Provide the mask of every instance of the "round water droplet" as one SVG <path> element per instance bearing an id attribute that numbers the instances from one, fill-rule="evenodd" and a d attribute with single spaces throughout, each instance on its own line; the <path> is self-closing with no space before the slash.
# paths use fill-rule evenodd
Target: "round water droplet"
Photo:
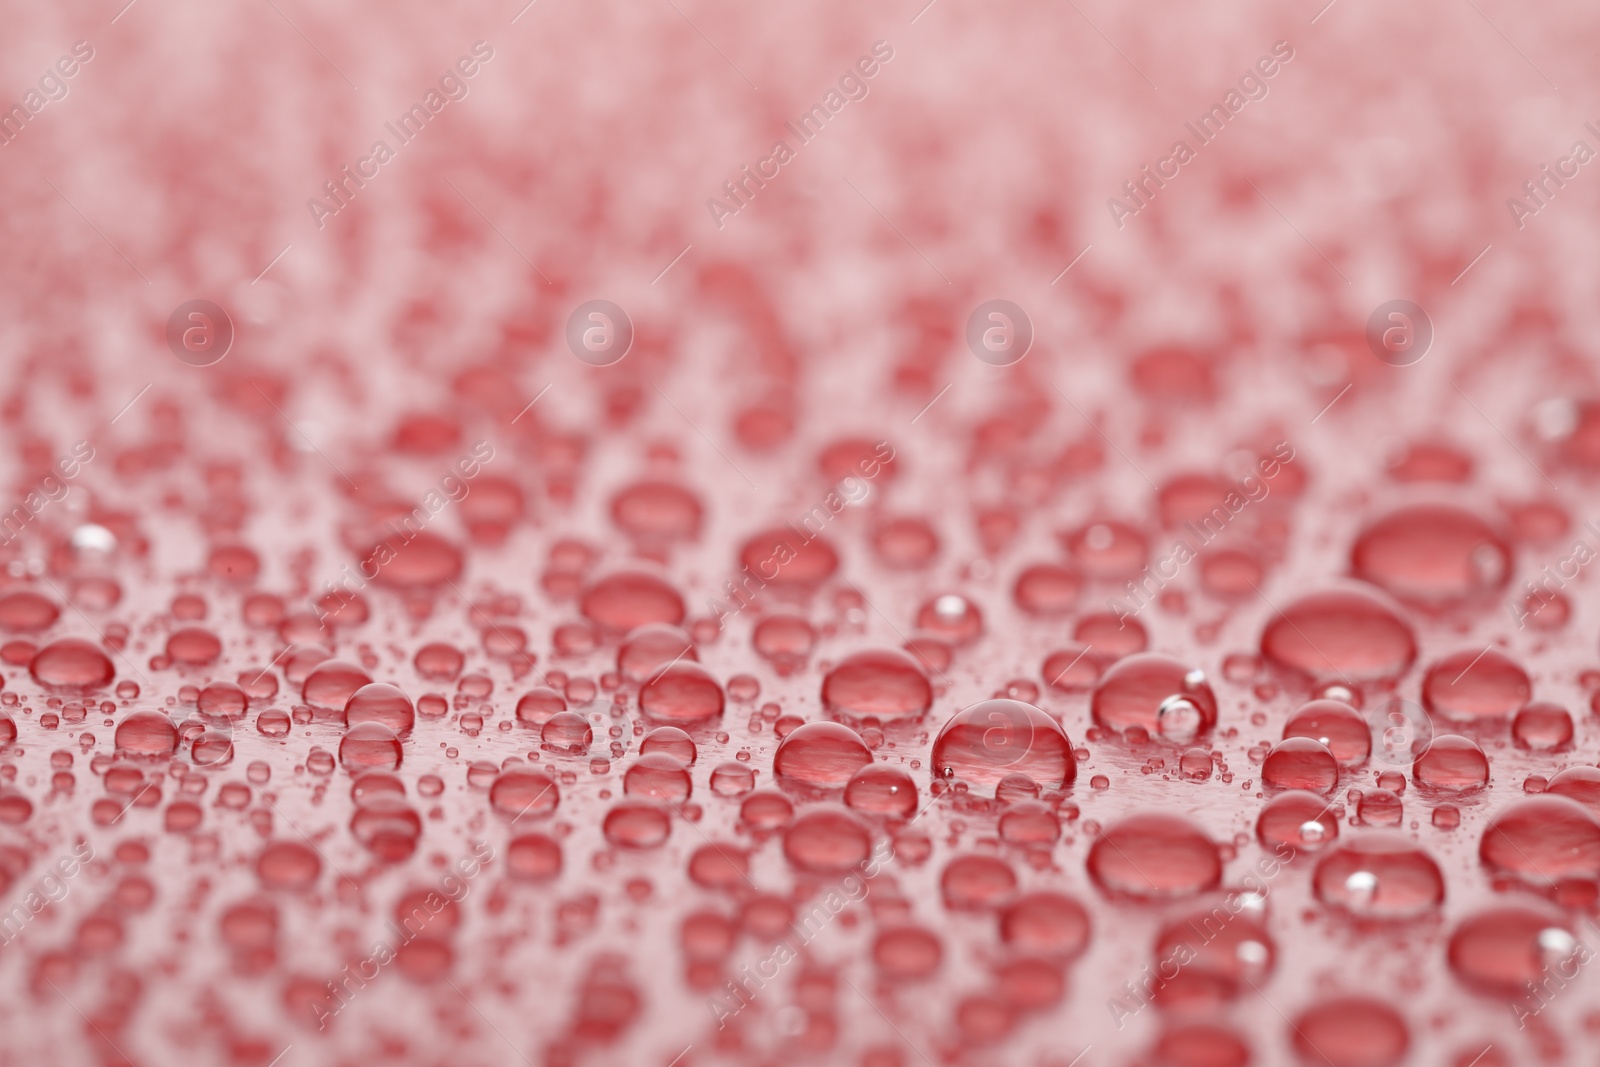
<path id="1" fill-rule="evenodd" d="M 1019 574 L 1013 586 L 1013 600 L 1021 610 L 1030 615 L 1042 618 L 1058 618 L 1071 612 L 1080 597 L 1083 585 L 1083 576 L 1075 570 L 1054 563 L 1040 563 L 1028 567 Z"/>
<path id="2" fill-rule="evenodd" d="M 495 778 L 489 792 L 490 805 L 499 813 L 516 821 L 523 818 L 535 819 L 549 815 L 556 810 L 560 797 L 556 782 L 543 772 L 531 770 L 513 770 L 503 772 Z"/>
<path id="3" fill-rule="evenodd" d="M 35 632 L 47 629 L 55 623 L 61 611 L 52 600 L 30 589 L 13 589 L 0 595 L 0 629 L 24 632 Z"/>
<path id="4" fill-rule="evenodd" d="M 1583 805 L 1591 814 L 1600 820 L 1600 768 L 1588 766 L 1578 766 L 1565 769 L 1551 778 L 1546 787 L 1546 793 L 1571 799 Z"/>
<path id="5" fill-rule="evenodd" d="M 661 753 L 669 756 L 685 767 L 693 765 L 697 758 L 697 750 L 689 735 L 676 727 L 663 726 L 651 730 L 641 743 L 640 750 L 642 754 Z"/>
<path id="6" fill-rule="evenodd" d="M 418 649 L 413 659 L 414 666 L 420 676 L 431 681 L 442 681 L 453 680 L 460 674 L 465 662 L 463 654 L 454 646 L 443 643 L 429 643 Z"/>
<path id="7" fill-rule="evenodd" d="M 1562 967 L 1565 974 L 1577 945 L 1560 910 L 1533 902 L 1494 905 L 1466 918 L 1451 935 L 1448 948 L 1449 965 L 1462 981 L 1484 992 L 1508 996 L 1520 996 L 1543 981 L 1549 968 Z"/>
<path id="8" fill-rule="evenodd" d="M 999 926 L 1001 939 L 1016 951 L 1055 959 L 1068 960 L 1078 957 L 1087 946 L 1090 938 L 1091 924 L 1088 913 L 1078 901 L 1062 893 L 1046 890 L 1028 893 L 1016 899 L 1001 912 Z"/>
<path id="9" fill-rule="evenodd" d="M 916 786 L 909 773 L 899 767 L 876 764 L 862 767 L 847 783 L 844 798 L 847 807 L 866 815 L 877 815 L 902 819 L 910 817 L 916 811 L 918 799 Z"/>
<path id="10" fill-rule="evenodd" d="M 1496 718 L 1510 715 L 1525 705 L 1531 694 L 1531 683 L 1522 668 L 1507 656 L 1492 648 L 1482 651 L 1466 650 L 1448 656 L 1431 667 L 1422 683 L 1423 702 L 1429 712 L 1458 720 L 1470 720 Z"/>
<path id="11" fill-rule="evenodd" d="M 1443 900 L 1445 887 L 1439 868 L 1426 851 L 1404 836 L 1386 831 L 1369 831 L 1332 849 L 1320 860 L 1313 877 L 1313 888 L 1322 902 L 1360 918 L 1386 920 L 1410 919 L 1430 912 Z"/>
<path id="12" fill-rule="evenodd" d="M 703 513 L 701 503 L 693 493 L 677 484 L 658 480 L 644 480 L 625 487 L 612 498 L 610 510 L 612 519 L 618 529 L 631 536 L 646 542 L 695 539 L 699 534 Z"/>
<path id="13" fill-rule="evenodd" d="M 709 782 L 712 793 L 722 797 L 733 797 L 742 796 L 752 791 L 755 784 L 755 771 L 746 764 L 729 761 L 720 764 L 712 770 Z"/>
<path id="14" fill-rule="evenodd" d="M 583 615 L 607 631 L 620 635 L 650 624 L 666 624 L 675 626 L 683 621 L 685 610 L 682 598 L 674 588 L 658 577 L 643 571 L 622 570 L 603 577 L 585 590 L 580 601 L 580 609 Z"/>
<path id="15" fill-rule="evenodd" d="M 942 945 L 937 935 L 923 927 L 908 925 L 886 929 L 877 935 L 872 948 L 873 961 L 880 972 L 887 977 L 903 980 L 915 980 L 931 975 L 941 965 L 943 953 Z"/>
<path id="16" fill-rule="evenodd" d="M 1186 897 L 1218 886 L 1223 865 L 1216 846 L 1197 826 L 1182 817 L 1154 812 L 1133 815 L 1108 828 L 1091 846 L 1085 866 L 1098 887 L 1108 896 L 1149 902 Z"/>
<path id="17" fill-rule="evenodd" d="M 878 560 L 886 567 L 897 570 L 918 570 L 926 567 L 938 556 L 940 545 L 938 534 L 926 520 L 915 516 L 899 516 L 885 519 L 874 526 L 872 533 L 872 544 Z"/>
<path id="18" fill-rule="evenodd" d="M 785 613 L 775 613 L 763 617 L 755 626 L 752 633 L 753 646 L 759 654 L 773 663 L 780 673 L 788 673 L 799 667 L 809 655 L 815 643 L 816 635 L 809 622 L 802 616 Z"/>
<path id="19" fill-rule="evenodd" d="M 1291 1024 L 1289 1038 L 1298 1057 L 1309 1067 L 1397 1067 L 1404 1059 L 1410 1043 L 1409 1031 L 1402 1017 L 1385 1002 L 1363 997 L 1338 997 L 1322 1001 L 1307 1009 Z"/>
<path id="20" fill-rule="evenodd" d="M 264 888 L 294 891 L 307 891 L 316 881 L 321 871 L 321 861 L 315 851 L 306 845 L 295 841 L 277 841 L 267 845 L 258 856 L 256 862 L 256 873 Z"/>
<path id="21" fill-rule="evenodd" d="M 639 695 L 640 710 L 646 717 L 659 722 L 682 724 L 701 723 L 722 715 L 726 699 L 721 687 L 712 675 L 697 663 L 681 660 L 662 670 L 641 687 Z"/>
<path id="22" fill-rule="evenodd" d="M 984 625 L 982 615 L 977 606 L 967 598 L 958 594 L 948 593 L 936 596 L 924 603 L 917 613 L 916 624 L 918 629 L 956 645 L 966 644 L 976 639 L 983 631 Z"/>
<path id="23" fill-rule="evenodd" d="M 1261 653 L 1271 663 L 1315 680 L 1330 679 L 1360 682 L 1398 677 L 1412 665 L 1418 648 L 1410 626 L 1375 593 L 1352 587 L 1309 594 L 1290 603 L 1266 625 L 1261 638 Z"/>
<path id="24" fill-rule="evenodd" d="M 1185 1020 L 1167 1022 L 1153 1049 L 1157 1062 L 1164 1067 L 1245 1067 L 1252 1062 L 1250 1045 L 1243 1036 L 1224 1025 L 1207 1022 Z"/>
<path id="25" fill-rule="evenodd" d="M 1482 862 L 1492 870 L 1514 877 L 1536 886 L 1552 886 L 1569 880 L 1600 881 L 1600 822 L 1583 805 L 1568 797 L 1547 793 L 1511 803 L 1495 813 L 1483 832 L 1479 852 Z"/>
<path id="26" fill-rule="evenodd" d="M 1113 579 L 1135 576 L 1145 568 L 1149 556 L 1148 541 L 1138 529 L 1125 523 L 1113 521 L 1100 521 L 1086 525 L 1063 535 L 1062 540 L 1083 571 L 1091 577 Z"/>
<path id="27" fill-rule="evenodd" d="M 606 840 L 616 847 L 636 850 L 653 849 L 665 843 L 670 834 L 671 825 L 669 815 L 653 802 L 642 800 L 627 800 L 616 805 L 604 817 L 602 828 Z"/>
<path id="28" fill-rule="evenodd" d="M 421 818 L 402 797 L 390 793 L 370 797 L 353 815 L 350 824 L 352 836 L 379 860 L 389 863 L 398 863 L 414 855 L 422 830 Z"/>
<path id="29" fill-rule="evenodd" d="M 1261 774 L 1263 784 L 1276 789 L 1305 790 L 1325 795 L 1331 793 L 1338 781 L 1338 761 L 1327 746 L 1309 737 L 1289 737 L 1275 744 L 1262 763 Z"/>
<path id="30" fill-rule="evenodd" d="M 1183 753 L 1179 762 L 1179 772 L 1183 777 L 1192 781 L 1205 781 L 1212 776 L 1214 769 L 1213 761 L 1210 753 L 1202 748 L 1193 748 Z"/>
<path id="31" fill-rule="evenodd" d="M 557 841 L 543 834 L 529 833 L 513 838 L 508 842 L 506 861 L 508 875 L 515 880 L 535 883 L 548 881 L 560 876 L 563 864 L 561 846 Z"/>
<path id="32" fill-rule="evenodd" d="M 1024 800 L 1013 802 L 1001 815 L 998 822 L 998 828 L 1001 839 L 1007 843 L 1027 845 L 1034 844 L 1047 846 L 1060 838 L 1060 823 L 1054 812 L 1046 805 L 1036 801 Z"/>
<path id="33" fill-rule="evenodd" d="M 764 791 L 747 796 L 740 808 L 740 818 L 749 828 L 758 832 L 772 831 L 789 825 L 793 815 L 793 804 L 785 797 L 777 793 Z"/>
<path id="34" fill-rule="evenodd" d="M 1504 585 L 1510 573 L 1510 551 L 1498 533 L 1478 516 L 1454 506 L 1434 504 L 1421 504 L 1404 507 L 1387 515 L 1366 528 L 1357 539 L 1350 555 L 1354 575 L 1374 583 L 1402 600 L 1429 610 L 1438 610 L 1493 593 Z"/>
<path id="35" fill-rule="evenodd" d="M 156 711 L 139 711 L 129 715 L 118 724 L 115 734 L 115 746 L 119 754 L 136 757 L 167 757 L 177 750 L 179 739 L 176 727 L 166 714 Z"/>
<path id="36" fill-rule="evenodd" d="M 102 688 L 110 683 L 115 673 L 111 660 L 95 645 L 79 638 L 62 638 L 45 645 L 34 654 L 29 665 L 31 675 L 39 685 L 65 692 L 82 692 Z"/>
<path id="37" fill-rule="evenodd" d="M 406 537 L 399 535 L 360 553 L 358 566 L 376 570 L 376 581 L 401 589 L 426 589 L 456 581 L 461 576 L 463 561 L 460 549 L 437 535 L 425 530 Z"/>
<path id="38" fill-rule="evenodd" d="M 344 706 L 344 723 L 350 727 L 369 722 L 381 723 L 400 737 L 409 736 L 415 721 L 415 708 L 404 692 L 395 686 L 384 683 L 372 683 L 361 687 L 352 694 Z"/>
<path id="39" fill-rule="evenodd" d="M 932 687 L 915 659 L 901 650 L 883 649 L 861 651 L 848 656 L 826 675 L 822 687 L 821 698 L 825 709 L 832 716 L 848 721 L 856 721 L 870 717 L 885 722 L 916 718 L 926 713 L 933 700 Z"/>
<path id="40" fill-rule="evenodd" d="M 1203 907 L 1168 921 L 1158 933 L 1154 948 L 1154 968 L 1160 969 L 1164 961 L 1182 960 L 1182 980 L 1193 987 L 1202 983 L 1232 996 L 1248 983 L 1262 983 L 1270 973 L 1277 959 L 1277 949 L 1259 906 L 1265 902 L 1261 895 L 1239 894 L 1211 907 Z"/>
<path id="41" fill-rule="evenodd" d="M 1015 700 L 997 699 L 976 703 L 952 717 L 940 731 L 934 743 L 931 757 L 935 775 L 944 779 L 957 778 L 975 787 L 994 788 L 1008 775 L 1024 774 L 1044 788 L 1061 789 L 1075 781 L 1076 763 L 1068 738 L 1054 719 L 1032 705 Z"/>
<path id="42" fill-rule="evenodd" d="M 1574 737 L 1574 727 L 1571 715 L 1561 706 L 1546 702 L 1533 702 L 1525 706 L 1515 714 L 1512 725 L 1512 735 L 1517 745 L 1522 748 L 1537 751 L 1558 751 L 1569 747 Z"/>
<path id="43" fill-rule="evenodd" d="M 673 804 L 680 804 L 688 799 L 691 793 L 691 779 L 685 763 L 664 751 L 653 751 L 643 754 L 624 774 L 624 791 L 626 795 L 661 800 Z"/>
<path id="44" fill-rule="evenodd" d="M 541 726 L 553 716 L 567 710 L 567 703 L 565 697 L 554 689 L 540 686 L 528 691 L 518 701 L 515 713 L 518 721 L 527 726 Z"/>
<path id="45" fill-rule="evenodd" d="M 1481 788 L 1489 783 L 1489 762 L 1482 749 L 1470 739 L 1456 735 L 1437 735 L 1417 758 L 1413 767 L 1412 778 L 1419 785 L 1438 790 L 1462 791 Z"/>
<path id="46" fill-rule="evenodd" d="M 543 749 L 562 755 L 582 755 L 588 751 L 593 739 L 592 729 L 582 716 L 572 712 L 560 712 L 548 719 L 542 726 L 540 735 Z"/>
<path id="47" fill-rule="evenodd" d="M 240 686 L 227 682 L 215 682 L 202 689 L 198 695 L 197 707 L 201 714 L 209 718 L 232 721 L 243 717 L 249 706 L 249 698 Z"/>
<path id="48" fill-rule="evenodd" d="M 302 688 L 302 700 L 313 707 L 341 712 L 355 693 L 372 682 L 370 676 L 358 666 L 341 660 L 327 659 L 320 662 L 306 675 Z"/>
<path id="49" fill-rule="evenodd" d="M 1341 700 L 1321 699 L 1308 702 L 1296 711 L 1284 726 L 1283 738 L 1300 737 L 1311 738 L 1325 745 L 1339 762 L 1345 764 L 1359 764 L 1369 757 L 1371 749 L 1371 736 L 1367 722 L 1356 709 Z"/>
<path id="50" fill-rule="evenodd" d="M 780 743 L 773 758 L 773 770 L 781 782 L 816 789 L 842 789 L 857 771 L 872 762 L 871 753 L 857 733 L 838 723 L 819 721 L 804 724 L 794 729 Z"/>
<path id="51" fill-rule="evenodd" d="M 211 768 L 226 766 L 233 759 L 234 750 L 231 735 L 225 730 L 207 730 L 194 740 L 190 751 L 192 760 L 196 766 Z"/>
<path id="52" fill-rule="evenodd" d="M 1264 806 L 1257 822 L 1257 835 L 1262 844 L 1275 849 L 1284 844 L 1296 850 L 1316 851 L 1335 841 L 1339 835 L 1338 822 L 1333 808 L 1322 796 L 1306 791 L 1290 791 L 1275 797 Z"/>
<path id="53" fill-rule="evenodd" d="M 746 541 L 739 554 L 739 562 L 746 572 L 779 589 L 802 591 L 814 588 L 832 576 L 838 568 L 838 555 L 825 538 L 813 535 L 808 539 L 789 527 L 777 527 L 759 532 Z"/>
<path id="54" fill-rule="evenodd" d="M 793 866 L 803 871 L 824 874 L 839 874 L 856 868 L 867 860 L 871 851 L 871 834 L 859 821 L 845 810 L 824 807 L 811 809 L 798 817 L 785 832 L 783 846 L 784 855 Z"/>
<path id="55" fill-rule="evenodd" d="M 220 657 L 222 650 L 221 641 L 213 632 L 200 627 L 185 627 L 175 631 L 168 637 L 165 647 L 166 654 L 172 662 L 181 666 L 194 667 L 212 664 Z"/>
<path id="56" fill-rule="evenodd" d="M 366 721 L 348 728 L 340 742 L 338 753 L 340 763 L 354 773 L 370 769 L 394 770 L 400 766 L 403 755 L 402 744 L 392 729 L 378 721 Z"/>
<path id="57" fill-rule="evenodd" d="M 1174 743 L 1188 743 L 1210 730 L 1216 724 L 1217 704 L 1213 691 L 1203 674 L 1172 658 L 1155 653 L 1138 653 L 1121 659 L 1102 676 L 1091 700 L 1091 711 L 1097 724 L 1120 733 L 1135 726 Z"/>
<path id="58" fill-rule="evenodd" d="M 1010 899 L 1017 887 L 1017 875 L 1009 864 L 995 856 L 975 854 L 957 857 L 947 864 L 940 878 L 941 892 L 946 908 L 957 911 L 987 910 L 998 907 Z"/>
<path id="59" fill-rule="evenodd" d="M 617 656 L 617 669 L 624 679 L 636 684 L 646 680 L 668 665 L 680 661 L 698 662 L 698 657 L 692 638 L 681 628 L 663 623 L 656 623 L 640 627 L 630 632 L 620 645 Z"/>

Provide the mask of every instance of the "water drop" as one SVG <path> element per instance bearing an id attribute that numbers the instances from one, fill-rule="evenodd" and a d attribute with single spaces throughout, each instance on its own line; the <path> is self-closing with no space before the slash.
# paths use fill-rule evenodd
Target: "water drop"
<path id="1" fill-rule="evenodd" d="M 1456 735 L 1437 735 L 1416 759 L 1411 776 L 1420 785 L 1439 790 L 1461 791 L 1481 788 L 1489 782 L 1489 762 L 1482 749 L 1470 739 Z"/>
<path id="2" fill-rule="evenodd" d="M 1261 653 L 1272 664 L 1315 680 L 1332 677 L 1360 682 L 1398 677 L 1412 665 L 1418 648 L 1410 626 L 1375 593 L 1352 587 L 1310 594 L 1290 603 L 1266 625 L 1261 638 Z"/>
<path id="3" fill-rule="evenodd" d="M 856 721 L 870 717 L 885 722 L 916 718 L 925 714 L 932 702 L 933 695 L 931 685 L 914 659 L 901 650 L 883 649 L 861 651 L 848 656 L 825 676 L 821 694 L 822 704 L 830 715 L 848 721 Z"/>
<path id="4" fill-rule="evenodd" d="M 1097 724 L 1120 733 L 1134 726 L 1178 744 L 1191 741 L 1212 728 L 1216 723 L 1217 707 L 1215 696 L 1204 675 L 1169 657 L 1154 653 L 1138 653 L 1121 659 L 1102 676 L 1091 699 L 1091 711 Z"/>
<path id="5" fill-rule="evenodd" d="M 934 743 L 931 757 L 935 776 L 946 779 L 955 778 L 974 786 L 992 788 L 1010 774 L 1024 774 L 1044 788 L 1061 789 L 1075 781 L 1077 765 L 1068 739 L 1056 721 L 1036 707 L 1016 700 L 996 699 L 977 703 L 956 714 L 942 727 Z"/>
<path id="6" fill-rule="evenodd" d="M 1320 901 L 1360 918 L 1387 920 L 1411 919 L 1432 911 L 1443 899 L 1446 885 L 1437 865 L 1424 849 L 1402 836 L 1385 831 L 1369 831 L 1328 851 L 1318 864 L 1313 877 L 1313 888 Z"/>
<path id="7" fill-rule="evenodd" d="M 639 691 L 639 707 L 644 716 L 659 722 L 682 724 L 701 723 L 722 715 L 725 703 L 724 692 L 713 676 L 697 663 L 680 660 L 655 675 Z"/>
<path id="8" fill-rule="evenodd" d="M 1463 651 L 1448 656 L 1431 667 L 1422 683 L 1423 702 L 1430 713 L 1458 720 L 1477 720 L 1508 716 L 1525 705 L 1531 694 L 1531 683 L 1519 664 L 1493 648 L 1480 651 Z"/>
<path id="9" fill-rule="evenodd" d="M 1326 795 L 1332 792 L 1337 783 L 1339 770 L 1338 761 L 1327 746 L 1316 740 L 1306 737 L 1289 737 L 1275 744 L 1264 759 L 1261 770 L 1263 784 L 1276 789 L 1305 790 Z"/>
<path id="10" fill-rule="evenodd" d="M 1147 901 L 1158 901 L 1189 896 L 1214 887 L 1220 882 L 1222 863 L 1216 846 L 1196 825 L 1176 815 L 1145 813 L 1128 817 L 1108 828 L 1091 846 L 1085 866 L 1098 887 L 1110 897 Z"/>
<path id="11" fill-rule="evenodd" d="M 1494 870 L 1537 886 L 1552 886 L 1569 880 L 1600 881 L 1600 823 L 1582 804 L 1559 794 L 1547 793 L 1509 804 L 1497 811 L 1483 831 L 1479 852 L 1482 863 Z"/>
<path id="12" fill-rule="evenodd" d="M 799 870 L 823 874 L 840 874 L 857 867 L 868 859 L 871 848 L 871 834 L 859 821 L 845 810 L 824 807 L 809 810 L 794 820 L 784 835 L 783 852 L 788 861 Z"/>
<path id="13" fill-rule="evenodd" d="M 500 774 L 494 779 L 489 792 L 490 805 L 499 813 L 510 818 L 514 822 L 523 818 L 537 819 L 552 814 L 558 806 L 560 794 L 555 781 L 542 772 L 531 770 L 509 770 Z"/>
<path id="14" fill-rule="evenodd" d="M 353 692 L 344 706 L 344 722 L 348 727 L 370 722 L 380 723 L 401 738 L 409 735 L 415 723 L 414 706 L 404 692 L 397 687 L 386 683 L 370 683 Z"/>
<path id="15" fill-rule="evenodd" d="M 39 685 L 65 692 L 84 692 L 102 688 L 110 683 L 114 675 L 113 663 L 97 646 L 79 638 L 61 638 L 42 647 L 33 656 L 29 665 L 30 673 Z"/>
<path id="16" fill-rule="evenodd" d="M 1404 507 L 1387 515 L 1367 527 L 1358 538 L 1350 554 L 1353 574 L 1374 583 L 1403 601 L 1434 611 L 1490 594 L 1504 585 L 1510 573 L 1510 552 L 1500 535 L 1478 516 L 1457 507 L 1435 504 L 1421 504 Z"/>

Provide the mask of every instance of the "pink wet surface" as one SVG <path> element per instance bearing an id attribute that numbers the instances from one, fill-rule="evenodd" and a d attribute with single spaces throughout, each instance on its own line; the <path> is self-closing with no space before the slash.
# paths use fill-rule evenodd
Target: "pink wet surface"
<path id="1" fill-rule="evenodd" d="M 145 1 L 12 12 L 0 50 L 0 96 L 30 116 L 0 149 L 4 508 L 19 533 L 0 548 L 0 701 L 17 734 L 0 755 L 0 1063 L 475 1064 L 1230 1064 L 1580 1064 L 1600 1022 L 1590 958 L 1600 871 L 1600 815 L 1579 771 L 1524 809 L 1563 770 L 1596 767 L 1595 430 L 1597 92 L 1588 56 L 1600 16 L 1579 4 L 1251 5 L 1234 10 L 1041 3 L 769 9 L 709 4 L 189 5 Z M 197 298 L 222 306 L 236 333 L 225 359 L 195 367 L 168 351 L 168 316 Z M 968 351 L 969 315 L 992 298 L 1022 307 L 1034 334 L 1025 359 L 997 367 Z M 634 328 L 625 359 L 594 367 L 568 350 L 568 317 L 592 299 L 620 305 Z M 1374 308 L 1404 298 L 1426 311 L 1433 344 L 1409 366 L 1378 360 L 1364 337 Z M 1268 756 L 1294 714 L 1319 694 L 1359 705 L 1354 734 L 1316 722 Z M 1175 968 L 1184 920 L 1221 908 L 1238 917 Z M 1348 626 L 1302 596 L 1364 587 L 1364 621 Z M 1271 826 L 1331 838 L 1274 848 L 1257 829 L 1273 798 Z M 343 699 L 362 678 L 399 688 L 348 712 Z M 319 622 L 331 583 L 359 597 Z M 1340 762 L 1334 755 L 1366 733 L 1379 751 Z M 1410 746 L 1432 734 L 1442 741 L 1414 773 Z M 1214 104 L 1230 116 L 1221 133 L 1195 133 Z"/>

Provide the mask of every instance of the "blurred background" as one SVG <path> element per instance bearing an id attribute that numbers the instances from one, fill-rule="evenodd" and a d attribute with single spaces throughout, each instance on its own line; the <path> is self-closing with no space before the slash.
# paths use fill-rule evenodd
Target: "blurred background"
<path id="1" fill-rule="evenodd" d="M 421 5 L 74 1 L 9 13 L 0 47 L 0 474 L 5 484 L 0 695 L 15 734 L 1 761 L 3 1063 L 779 1063 L 1497 1065 L 1573 1061 L 1600 1022 L 1586 961 L 1600 872 L 1594 612 L 1585 597 L 1600 436 L 1594 354 L 1600 101 L 1590 60 L 1600 12 L 1567 2 L 1529 11 L 1499 1 L 1118 6 L 1093 0 L 756 8 L 694 0 Z M 896 853 L 737 1013 L 727 984 L 764 965 L 788 924 L 855 876 L 861 839 Z M 1249 919 L 1159 998 L 1146 985 L 1183 924 L 1246 893 Z M 994 697 L 1036 705 L 1052 726 L 1002 710 L 1004 757 L 977 741 L 964 782 L 932 749 L 960 710 Z M 1380 749 L 1288 752 L 1269 776 L 1266 760 L 1313 698 Z M 1306 855 L 1264 874 L 1275 845 L 1322 852 L 1339 833 L 1381 843 L 1326 869 Z M 1133 891 L 1092 856 L 1106 829 L 1132 821 Z M 778 741 L 810 722 L 849 725 L 801 748 L 800 772 L 776 767 Z M 1313 804 L 1285 839 L 1262 827 L 1267 804 L 1309 790 Z M 390 928 L 432 891 L 454 900 L 415 941 Z M 1472 745 L 1426 782 L 1413 762 L 1442 734 Z M 330 1001 L 330 983 L 383 942 L 387 962 Z M 1157 710 L 1179 696 L 1198 724 L 1170 738 Z M 901 777 L 844 792 L 858 756 Z M 1502 863 L 1496 833 L 1536 855 Z M 1222 506 L 1221 540 L 1196 532 Z"/>

